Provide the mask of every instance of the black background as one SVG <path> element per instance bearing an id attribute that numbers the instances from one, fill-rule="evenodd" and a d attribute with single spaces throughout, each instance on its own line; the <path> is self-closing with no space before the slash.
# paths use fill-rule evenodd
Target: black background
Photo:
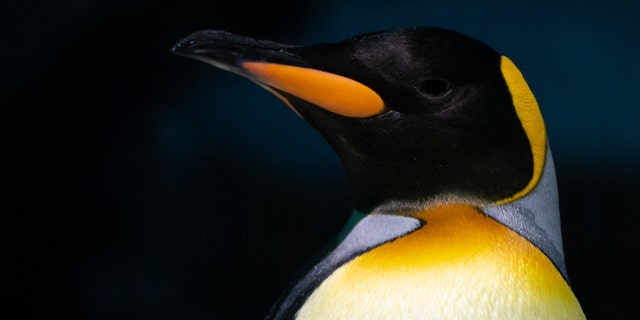
<path id="1" fill-rule="evenodd" d="M 169 53 L 174 42 L 198 29 L 219 29 L 285 43 L 306 44 L 339 40 L 362 32 L 415 25 L 433 25 L 454 29 L 478 38 L 514 59 L 533 88 L 545 117 L 558 173 L 567 267 L 575 291 L 589 319 L 625 319 L 637 314 L 640 186 L 640 122 L 638 66 L 640 28 L 637 23 L 640 11 L 637 2 L 571 2 L 544 7 L 528 2 L 460 2 L 398 1 L 249 2 L 189 1 L 100 1 L 26 1 L 2 4 L 2 130 L 2 209 L 7 250 L 4 297 L 24 318 L 69 319 L 260 319 L 297 274 L 343 223 L 351 208 L 339 161 L 319 135 L 269 93 L 239 77 Z"/>

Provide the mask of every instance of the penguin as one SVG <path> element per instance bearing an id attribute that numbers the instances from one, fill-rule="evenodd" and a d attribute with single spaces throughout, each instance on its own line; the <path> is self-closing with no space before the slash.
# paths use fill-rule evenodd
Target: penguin
<path id="1" fill-rule="evenodd" d="M 271 319 L 586 319 L 580 305 L 571 288 L 564 261 L 555 171 L 544 122 L 537 102 L 524 77 L 512 60 L 480 41 L 456 31 L 435 27 L 411 27 L 361 34 L 339 42 L 308 45 L 288 45 L 212 30 L 197 31 L 175 44 L 172 52 L 245 77 L 274 94 L 321 134 L 342 161 L 355 210 L 341 242 L 292 287 L 266 318 Z"/>

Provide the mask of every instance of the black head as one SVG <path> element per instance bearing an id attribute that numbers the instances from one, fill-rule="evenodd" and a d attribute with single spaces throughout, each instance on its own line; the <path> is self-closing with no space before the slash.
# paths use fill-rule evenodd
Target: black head
<path id="1" fill-rule="evenodd" d="M 275 93 L 323 135 L 335 150 L 343 162 L 357 208 L 365 212 L 392 202 L 419 202 L 452 196 L 472 202 L 491 203 L 509 199 L 530 185 L 535 176 L 534 153 L 529 134 L 521 120 L 523 114 L 517 110 L 510 86 L 505 79 L 505 58 L 483 43 L 457 32 L 436 28 L 410 28 L 361 35 L 338 43 L 303 46 L 288 46 L 245 38 L 220 32 L 197 33 L 179 43 L 173 50 L 177 53 L 195 58 L 247 77 Z"/>

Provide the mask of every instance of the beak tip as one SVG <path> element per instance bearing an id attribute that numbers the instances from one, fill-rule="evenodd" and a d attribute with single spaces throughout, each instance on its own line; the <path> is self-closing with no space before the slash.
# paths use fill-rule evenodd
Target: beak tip
<path id="1" fill-rule="evenodd" d="M 216 45 L 221 45 L 227 42 L 232 42 L 234 35 L 223 31 L 213 30 L 203 30 L 194 32 L 176 43 L 170 50 L 173 54 L 180 56 L 189 56 L 198 48 L 210 46 L 214 49 Z"/>
<path id="2" fill-rule="evenodd" d="M 175 44 L 170 50 L 170 51 L 172 54 L 180 56 L 183 49 L 180 44 Z"/>
<path id="3" fill-rule="evenodd" d="M 183 39 L 175 44 L 171 49 L 170 51 L 174 54 L 180 56 L 184 56 L 188 51 L 192 44 L 192 41 L 189 41 L 189 39 Z"/>

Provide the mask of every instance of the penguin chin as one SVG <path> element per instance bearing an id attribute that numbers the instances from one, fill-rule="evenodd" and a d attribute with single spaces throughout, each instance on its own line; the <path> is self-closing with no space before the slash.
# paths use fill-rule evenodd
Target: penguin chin
<path id="1" fill-rule="evenodd" d="M 349 154 L 350 156 L 355 158 L 364 159 L 365 157 L 366 156 L 356 149 L 351 142 L 345 137 L 341 135 L 338 135 L 336 139 L 338 142 L 341 153 Z"/>

